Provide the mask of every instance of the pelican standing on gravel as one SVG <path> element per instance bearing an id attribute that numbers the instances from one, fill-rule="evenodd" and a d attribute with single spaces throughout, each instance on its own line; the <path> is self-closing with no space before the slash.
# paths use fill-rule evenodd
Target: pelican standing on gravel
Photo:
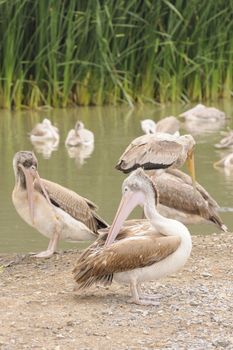
<path id="1" fill-rule="evenodd" d="M 157 173 L 167 168 L 178 168 L 182 166 L 187 159 L 190 172 L 193 180 L 193 184 L 195 185 L 194 149 L 195 145 L 195 141 L 191 135 L 185 135 L 177 137 L 178 136 L 162 133 L 158 133 L 151 135 L 144 135 L 137 138 L 132 141 L 120 158 L 115 168 L 122 171 L 127 174 L 141 166 L 144 170 L 149 170 L 156 169 Z"/>
<path id="2" fill-rule="evenodd" d="M 123 183 L 122 189 L 123 195 L 116 215 L 105 242 L 102 237 L 85 251 L 79 259 L 73 271 L 77 285 L 76 289 L 82 289 L 96 283 L 101 283 L 105 285 L 111 284 L 113 279 L 119 283 L 129 284 L 132 296 L 132 301 L 137 304 L 148 305 L 154 304 L 155 295 L 143 295 L 141 291 L 141 284 L 144 282 L 155 280 L 174 273 L 184 266 L 190 255 L 192 247 L 192 243 L 190 234 L 187 228 L 181 223 L 175 220 L 168 219 L 159 214 L 156 207 L 158 199 L 158 193 L 155 185 L 142 169 L 136 169 Z M 129 226 L 119 234 L 124 221 L 136 205 L 143 205 L 146 216 L 150 221 L 151 225 L 150 229 L 135 233 L 134 227 Z"/>
<path id="3" fill-rule="evenodd" d="M 107 227 L 105 221 L 98 216 L 96 212 L 96 207 L 94 203 L 70 190 L 53 182 L 40 178 L 37 170 L 38 162 L 33 152 L 27 151 L 20 151 L 15 154 L 13 161 L 13 167 L 15 175 L 15 186 L 12 195 L 12 199 L 16 210 L 23 220 L 38 230 L 42 234 L 50 239 L 47 250 L 36 255 L 36 257 L 50 257 L 56 250 L 59 240 L 76 241 L 96 240 L 98 229 Z"/>
<path id="4" fill-rule="evenodd" d="M 82 145 L 90 145 L 94 143 L 94 133 L 89 130 L 85 129 L 84 125 L 81 121 L 77 121 L 75 125 L 75 128 L 70 130 L 65 141 L 65 145 L 69 147 L 74 147 Z"/>

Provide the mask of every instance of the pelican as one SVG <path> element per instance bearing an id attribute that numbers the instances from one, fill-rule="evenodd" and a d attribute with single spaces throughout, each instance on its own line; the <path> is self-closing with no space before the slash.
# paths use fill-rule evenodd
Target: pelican
<path id="1" fill-rule="evenodd" d="M 206 106 L 202 104 L 199 104 L 194 107 L 180 114 L 180 116 L 185 118 L 187 120 L 196 120 L 206 122 L 207 120 L 210 121 L 216 121 L 222 119 L 224 119 L 226 116 L 224 112 L 214 107 L 206 107 Z"/>
<path id="2" fill-rule="evenodd" d="M 176 117 L 172 116 L 171 116 L 163 118 L 156 123 L 152 120 L 150 119 L 146 119 L 141 121 L 141 127 L 145 134 L 153 134 L 157 132 L 167 133 L 172 134 L 179 136 L 179 133 L 180 123 Z"/>
<path id="3" fill-rule="evenodd" d="M 59 142 L 59 133 L 58 128 L 52 125 L 51 121 L 49 119 L 45 118 L 42 122 L 43 123 L 39 123 L 31 130 L 30 135 L 30 140 L 33 142 L 46 142 L 49 140 L 53 140 Z"/>
<path id="4" fill-rule="evenodd" d="M 191 135 L 184 135 L 179 137 L 164 133 L 158 133 L 151 135 L 144 135 L 137 138 L 132 141 L 120 158 L 115 168 L 124 172 L 124 173 L 128 173 L 140 167 L 144 168 L 146 170 L 156 169 L 177 168 L 182 166 L 187 158 L 190 172 L 193 178 L 193 184 L 195 184 L 195 179 L 194 158 L 193 154 L 195 145 L 195 141 Z"/>
<path id="5" fill-rule="evenodd" d="M 77 121 L 75 125 L 75 128 L 70 130 L 65 141 L 65 145 L 71 147 L 73 147 L 81 145 L 89 145 L 94 143 L 94 135 L 91 131 L 84 128 L 84 124 L 80 121 Z"/>
<path id="6" fill-rule="evenodd" d="M 151 119 L 145 119 L 140 122 L 141 123 L 141 127 L 144 133 L 147 134 L 154 134 L 156 131 L 156 122 Z"/>
<path id="7" fill-rule="evenodd" d="M 227 227 L 223 223 L 218 213 L 219 207 L 217 203 L 203 187 L 196 181 L 196 191 L 193 191 L 192 180 L 190 176 L 177 169 L 168 169 L 159 176 L 155 176 L 152 171 L 149 174 L 159 193 L 159 202 L 157 206 L 159 213 L 166 217 L 176 219 L 185 224 L 195 224 L 205 222 L 214 224 L 223 231 L 227 231 Z"/>
<path id="8" fill-rule="evenodd" d="M 232 171 L 233 169 L 233 153 L 231 153 L 227 155 L 220 160 L 214 163 L 214 167 L 221 167 Z"/>
<path id="9" fill-rule="evenodd" d="M 190 234 L 187 228 L 181 222 L 163 217 L 157 210 L 158 195 L 156 187 L 150 178 L 143 170 L 139 168 L 134 172 L 123 182 L 122 191 L 123 192 L 122 199 L 110 229 L 106 241 L 102 237 L 85 251 L 78 261 L 73 271 L 75 280 L 78 283 L 76 289 L 82 289 L 96 283 L 111 284 L 113 279 L 119 283 L 129 284 L 132 296 L 132 302 L 138 304 L 147 305 L 154 304 L 153 300 L 157 296 L 149 295 L 143 295 L 141 292 L 141 283 L 158 279 L 174 273 L 183 267 L 190 255 L 192 247 L 192 243 Z M 128 227 L 124 230 L 120 231 L 123 223 L 133 209 L 138 205 L 143 206 L 147 219 L 150 220 L 151 227 L 146 226 L 145 231 L 141 226 L 141 231 L 137 231 L 133 225 Z"/>
<path id="10" fill-rule="evenodd" d="M 27 151 L 21 151 L 16 153 L 13 159 L 13 167 L 15 175 L 15 186 L 12 195 L 12 199 L 16 210 L 24 221 L 38 230 L 42 234 L 50 239 L 47 250 L 36 255 L 36 257 L 50 257 L 55 251 L 60 239 L 71 241 L 77 241 L 96 240 L 98 229 L 108 226 L 96 213 L 96 205 L 87 199 L 78 195 L 74 192 L 53 182 L 40 178 L 37 170 L 38 162 L 33 152 Z"/>
<path id="11" fill-rule="evenodd" d="M 233 147 L 233 130 L 231 130 L 224 136 L 226 137 L 222 138 L 218 144 L 215 144 L 215 147 L 220 149 L 223 148 L 229 148 Z"/>

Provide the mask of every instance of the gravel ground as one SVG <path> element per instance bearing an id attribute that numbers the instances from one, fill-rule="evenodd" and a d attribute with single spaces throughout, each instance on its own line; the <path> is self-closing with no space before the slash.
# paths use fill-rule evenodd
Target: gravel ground
<path id="1" fill-rule="evenodd" d="M 158 306 L 140 306 L 128 303 L 129 293 L 129 288 L 115 284 L 108 288 L 95 287 L 79 295 L 73 292 L 74 283 L 71 272 L 79 252 L 73 251 L 61 252 L 46 260 L 39 260 L 27 255 L 0 255 L 0 350 L 23 349 L 46 349 L 61 350 L 66 349 L 91 350 L 95 349 L 108 350 L 164 349 L 175 350 L 188 350 L 233 349 L 233 256 L 232 234 L 214 234 L 210 236 L 193 236 L 193 248 L 192 255 L 187 264 L 180 273 L 160 281 L 146 284 L 144 289 L 158 295 Z"/>

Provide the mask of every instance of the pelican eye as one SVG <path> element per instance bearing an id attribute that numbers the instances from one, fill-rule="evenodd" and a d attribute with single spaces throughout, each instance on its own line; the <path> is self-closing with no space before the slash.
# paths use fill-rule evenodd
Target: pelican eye
<path id="1" fill-rule="evenodd" d="M 34 165 L 32 165 L 31 168 L 32 170 L 36 170 L 36 166 Z"/>

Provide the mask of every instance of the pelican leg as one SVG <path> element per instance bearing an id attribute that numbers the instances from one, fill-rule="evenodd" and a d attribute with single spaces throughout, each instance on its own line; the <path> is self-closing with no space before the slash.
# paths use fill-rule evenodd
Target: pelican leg
<path id="1" fill-rule="evenodd" d="M 57 223 L 55 226 L 54 232 L 49 242 L 49 244 L 47 250 L 41 252 L 35 255 L 34 256 L 34 257 L 41 258 L 47 258 L 51 257 L 56 250 L 57 248 L 60 237 L 60 233 L 59 235 L 60 229 L 60 225 Z"/>
<path id="2" fill-rule="evenodd" d="M 132 297 L 129 302 L 134 303 L 140 305 L 152 305 L 157 306 L 159 305 L 158 301 L 156 302 L 150 299 L 146 298 L 141 298 L 140 294 L 139 294 L 141 289 L 140 288 L 136 281 L 131 281 L 130 285 L 130 289 L 131 291 Z"/>

